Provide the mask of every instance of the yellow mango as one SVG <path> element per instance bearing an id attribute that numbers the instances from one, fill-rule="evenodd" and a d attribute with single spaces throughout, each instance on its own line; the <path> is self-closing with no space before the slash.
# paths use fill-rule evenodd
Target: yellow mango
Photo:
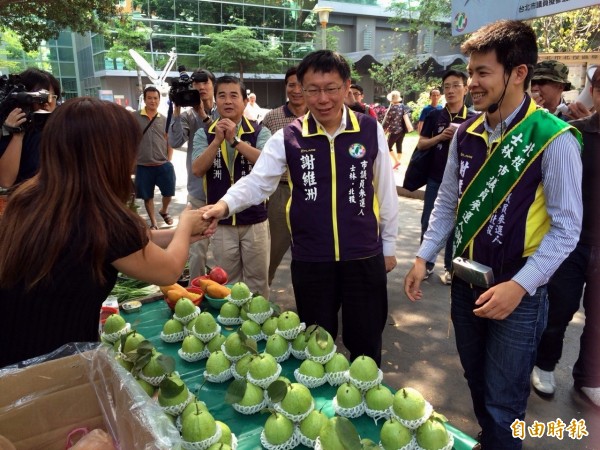
<path id="1" fill-rule="evenodd" d="M 224 286 L 217 283 L 213 284 L 209 284 L 206 289 L 206 292 L 208 296 L 213 298 L 222 299 L 229 295 L 231 291 L 230 290 L 230 289 L 225 286 Z"/>
<path id="2" fill-rule="evenodd" d="M 168 291 L 166 295 L 168 299 L 174 302 L 176 302 L 183 297 L 182 293 L 177 290 L 173 289 L 172 289 Z"/>
<path id="3" fill-rule="evenodd" d="M 201 279 L 199 280 L 200 288 L 205 292 L 207 292 L 207 289 L 209 285 L 213 285 L 222 286 L 218 283 L 210 279 Z"/>

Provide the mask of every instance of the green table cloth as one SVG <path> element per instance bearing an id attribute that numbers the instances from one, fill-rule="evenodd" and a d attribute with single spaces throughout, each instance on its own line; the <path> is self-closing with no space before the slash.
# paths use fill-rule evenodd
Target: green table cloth
<path id="1" fill-rule="evenodd" d="M 225 393 L 230 381 L 219 384 L 205 381 L 203 375 L 206 359 L 191 363 L 183 360 L 176 354 L 182 343 L 165 343 L 159 337 L 165 322 L 172 317 L 172 312 L 163 300 L 153 302 L 144 304 L 139 312 L 128 314 L 123 317 L 139 332 L 154 344 L 158 351 L 173 357 L 176 362 L 176 369 L 191 391 L 201 400 L 205 402 L 215 419 L 227 424 L 238 439 L 238 450 L 249 450 L 260 449 L 260 434 L 268 415 L 264 414 L 245 415 L 237 412 L 225 400 Z M 315 403 L 315 408 L 320 409 L 331 418 L 334 414 L 332 400 L 338 388 L 327 384 L 311 390 Z M 369 438 L 379 443 L 379 433 L 384 420 L 375 421 L 366 414 L 358 418 L 352 420 L 362 438 Z M 446 424 L 448 430 L 454 435 L 454 450 L 469 450 L 477 443 L 473 439 L 450 425 Z M 282 363 L 282 375 L 295 382 L 293 372 L 300 365 L 300 361 L 291 356 L 288 360 Z M 200 307 L 216 316 L 218 312 L 210 307 L 207 302 L 203 302 Z M 238 327 L 228 327 L 221 325 L 223 334 L 227 335 L 235 331 Z M 264 341 L 260 341 L 258 351 L 264 350 Z M 435 398 L 432 403 L 435 409 Z M 300 450 L 307 447 L 299 446 Z"/>

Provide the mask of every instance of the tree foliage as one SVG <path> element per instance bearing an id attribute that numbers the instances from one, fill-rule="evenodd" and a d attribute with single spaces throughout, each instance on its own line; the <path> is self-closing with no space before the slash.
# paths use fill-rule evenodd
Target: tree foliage
<path id="1" fill-rule="evenodd" d="M 448 22 L 451 15 L 451 0 L 393 0 L 389 8 L 395 15 L 390 20 L 390 22 L 398 25 L 400 30 L 415 33 L 423 29 L 429 29 L 434 30 L 435 34 L 439 36 L 450 37 L 450 29 Z"/>
<path id="2" fill-rule="evenodd" d="M 429 67 L 420 65 L 415 56 L 402 52 L 398 52 L 392 60 L 388 64 L 382 65 L 375 65 L 369 70 L 370 74 L 374 81 L 384 86 L 387 92 L 394 90 L 400 91 L 403 97 L 418 95 L 423 92 L 428 92 L 431 86 L 439 85 L 441 80 L 434 78 L 427 78 L 423 75 L 428 71 Z"/>
<path id="3" fill-rule="evenodd" d="M 599 5 L 566 12 L 551 16 L 546 16 L 526 22 L 531 25 L 538 37 L 538 47 L 540 52 L 579 52 L 600 51 L 600 6 Z"/>
<path id="4" fill-rule="evenodd" d="M 239 26 L 231 30 L 215 33 L 208 35 L 211 41 L 210 45 L 200 45 L 201 64 L 216 71 L 239 73 L 239 77 L 243 80 L 243 74 L 250 71 L 261 72 L 277 72 L 281 70 L 281 62 L 277 59 L 282 57 L 281 49 L 277 46 L 266 45 L 255 38 L 255 32 L 246 26 Z"/>
<path id="5" fill-rule="evenodd" d="M 0 40 L 4 44 L 0 50 L 0 55 L 1 65 L 11 73 L 19 73 L 30 67 L 37 67 L 46 70 L 50 70 L 50 63 L 41 61 L 39 49 L 34 50 L 29 52 L 25 52 L 19 38 L 15 32 L 10 30 L 0 33 Z"/>
<path id="6" fill-rule="evenodd" d="M 97 32 L 101 31 L 104 25 L 117 11 L 118 0 L 0 0 L 0 29 L 13 31 L 20 37 L 20 41 L 25 51 L 31 51 L 37 49 L 42 40 L 57 38 L 60 31 L 69 28 L 73 31 L 83 33 L 88 31 Z"/>
<path id="7" fill-rule="evenodd" d="M 121 14 L 110 21 L 109 25 L 105 33 L 105 37 L 109 47 L 107 53 L 107 57 L 115 59 L 122 59 L 126 68 L 132 70 L 136 68 L 136 64 L 129 54 L 129 49 L 133 49 L 142 55 L 145 50 L 150 34 L 150 30 L 141 22 L 137 21 L 133 21 L 131 15 L 127 14 Z"/>

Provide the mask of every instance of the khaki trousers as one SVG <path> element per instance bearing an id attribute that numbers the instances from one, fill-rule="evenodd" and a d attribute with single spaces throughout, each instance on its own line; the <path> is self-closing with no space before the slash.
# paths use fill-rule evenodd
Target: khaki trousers
<path id="1" fill-rule="evenodd" d="M 228 284 L 242 281 L 246 283 L 252 293 L 258 292 L 266 298 L 269 298 L 268 272 L 270 248 L 270 241 L 268 220 L 252 225 L 219 225 L 211 241 L 214 258 L 217 264 L 227 272 L 229 277 Z"/>

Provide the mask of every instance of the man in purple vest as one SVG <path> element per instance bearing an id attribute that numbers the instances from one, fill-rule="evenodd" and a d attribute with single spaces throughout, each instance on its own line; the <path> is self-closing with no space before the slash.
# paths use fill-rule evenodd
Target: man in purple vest
<path id="1" fill-rule="evenodd" d="M 198 177 L 205 177 L 204 184 L 208 205 L 217 202 L 234 183 L 251 173 L 265 143 L 271 135 L 270 131 L 256 122 L 248 119 L 243 115 L 247 100 L 246 88 L 238 78 L 230 76 L 222 76 L 215 81 L 215 97 L 219 118 L 207 129 L 201 128 L 194 134 L 192 171 Z M 253 203 L 251 207 L 237 214 L 222 220 L 211 242 L 216 263 L 228 273 L 230 282 L 244 281 L 253 293 L 258 292 L 268 299 L 269 295 L 268 275 L 270 244 L 266 205 L 262 201 Z"/>
<path id="2" fill-rule="evenodd" d="M 526 93 L 537 58 L 536 35 L 528 24 L 517 21 L 498 21 L 483 27 L 462 45 L 463 52 L 469 55 L 469 89 L 476 109 L 484 113 L 463 123 L 453 137 L 443 178 L 427 230 L 413 266 L 405 278 L 405 293 L 413 301 L 423 298 L 420 286 L 426 272 L 426 265 L 443 247 L 450 232 L 455 227 L 453 246 L 454 259 L 451 292 L 451 315 L 456 336 L 456 345 L 471 393 L 475 414 L 482 429 L 480 444 L 484 450 L 522 448 L 524 418 L 530 389 L 530 375 L 535 361 L 537 345 L 547 321 L 547 283 L 551 276 L 577 243 L 582 222 L 581 165 L 579 135 L 572 127 L 536 105 Z"/>
<path id="3" fill-rule="evenodd" d="M 288 221 L 290 225 L 292 257 L 291 271 L 296 303 L 300 317 L 307 325 L 320 324 L 335 338 L 338 331 L 338 310 L 342 308 L 342 338 L 353 359 L 364 354 L 381 363 L 382 332 L 387 318 L 387 273 L 396 266 L 395 247 L 397 228 L 398 201 L 383 128 L 371 116 L 355 112 L 343 105 L 350 88 L 350 68 L 342 56 L 332 51 L 320 50 L 307 55 L 298 66 L 297 77 L 302 86 L 309 112 L 275 134 L 267 143 L 251 174 L 238 182 L 205 214 L 205 218 L 223 218 L 264 200 L 276 189 L 281 175 L 288 169 L 292 191 L 288 209 Z"/>

